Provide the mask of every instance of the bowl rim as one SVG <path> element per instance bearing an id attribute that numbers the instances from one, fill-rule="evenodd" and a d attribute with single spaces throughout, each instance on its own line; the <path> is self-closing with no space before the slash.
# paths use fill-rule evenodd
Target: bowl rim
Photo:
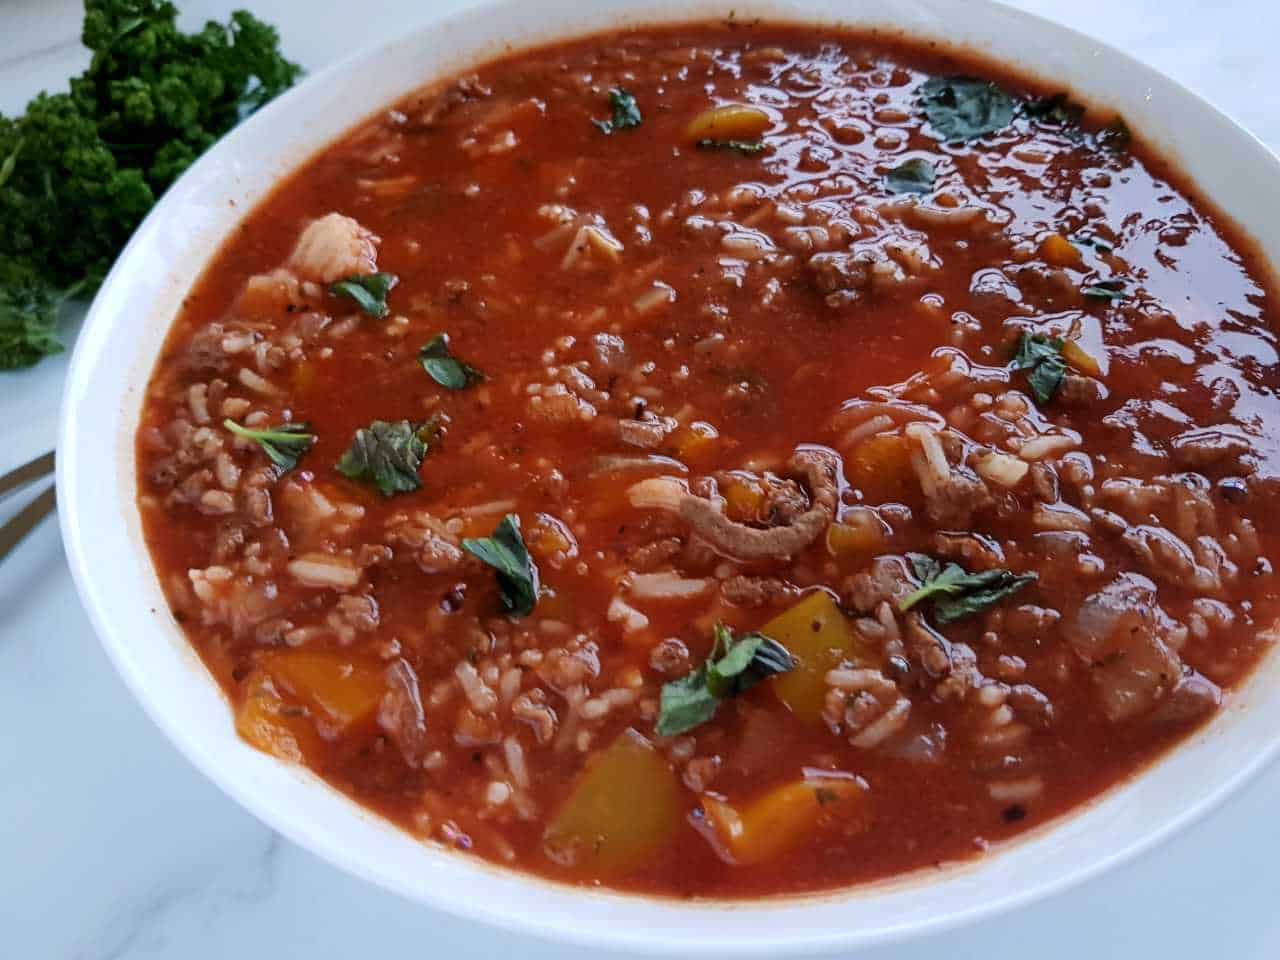
<path id="1" fill-rule="evenodd" d="M 780 951 L 808 954 L 876 945 L 939 932 L 996 915 L 1061 892 L 1139 856 L 1206 814 L 1268 766 L 1280 751 L 1280 733 L 1197 798 L 1123 846 L 1098 855 L 1078 867 L 980 903 L 904 923 L 884 922 L 875 927 L 775 936 L 769 930 L 719 931 L 710 947 L 698 936 L 575 924 L 542 918 L 536 911 L 504 911 L 456 896 L 448 887 L 410 887 L 339 840 L 288 817 L 271 804 L 260 783 L 229 775 L 218 752 L 158 701 L 144 665 L 136 656 L 93 561 L 112 549 L 83 535 L 93 514 L 104 507 L 93 471 L 85 468 L 80 423 L 87 404 L 97 403 L 90 390 L 107 332 L 120 315 L 119 296 L 183 198 L 183 187 L 212 172 L 220 155 L 250 144 L 256 132 L 290 115 L 300 103 L 431 30 L 447 31 L 474 20 L 502 16 L 520 0 L 484 0 L 444 15 L 425 13 L 404 35 L 363 48 L 320 69 L 238 126 L 203 155 L 158 202 L 118 257 L 91 306 L 73 353 L 64 389 L 58 443 L 57 488 L 60 527 L 77 593 L 114 667 L 158 728 L 204 775 L 265 824 L 342 869 L 407 898 L 468 919 L 547 940 L 665 955 L 774 956 Z M 1068 37 L 1176 94 L 1194 110 L 1211 116 L 1246 148 L 1261 152 L 1274 173 L 1280 173 L 1280 161 L 1264 144 L 1202 97 L 1123 52 L 1078 31 L 996 0 L 964 4 L 974 17 L 1000 14 L 1045 37 Z M 480 870 L 515 877 L 515 886 L 537 893 L 555 887 L 585 899 L 617 900 L 659 913 L 692 909 L 712 918 L 726 910 L 767 913 L 776 910 L 803 912 L 812 901 L 847 903 L 881 893 L 879 884 L 790 898 L 749 901 L 679 901 L 569 887 L 533 875 L 480 864 Z M 654 9 L 654 3 L 615 0 L 607 5 L 625 14 L 617 25 L 708 21 L 710 9 L 733 7 L 750 15 L 762 10 L 768 20 L 856 27 L 857 23 L 824 16 L 820 2 L 751 0 L 671 6 L 673 17 L 625 19 L 627 9 Z M 493 49 L 462 61 L 483 63 L 497 53 L 598 32 L 569 25 L 529 43 L 495 41 Z M 402 86 L 402 94 L 458 71 L 432 64 Z M 1108 789 L 1088 807 L 1107 804 L 1152 773 L 1146 767 L 1132 781 Z M 448 871 L 476 866 L 476 859 L 433 850 Z M 356 815 L 377 818 L 305 770 L 306 781 L 354 806 Z M 357 109 L 341 126 L 348 131 L 387 104 L 380 101 L 371 109 Z M 948 870 L 975 872 L 1002 852 L 956 864 Z M 922 10 L 957 6 L 961 0 L 910 0 Z M 128 389 L 143 390 L 159 353 L 146 349 L 145 378 Z M 1043 829 L 1055 832 L 1084 812 L 1075 808 Z M 306 164 L 317 149 L 290 158 L 284 176 Z M 133 472 L 132 445 L 127 445 L 116 471 Z M 1011 843 L 1020 849 L 1040 841 L 1039 829 Z M 1222 725 L 1216 720 L 1190 739 L 1212 738 Z M 1188 739 L 1154 762 L 1156 767 L 1189 747 Z M 221 691 L 193 652 L 189 650 L 206 682 Z M 889 885 L 917 884 L 914 874 Z M 1252 689 L 1262 665 L 1240 691 Z M 166 628 L 186 644 L 181 632 L 169 623 Z M 156 574 L 143 547 L 145 568 Z M 120 510 L 137 512 L 131 502 Z"/>

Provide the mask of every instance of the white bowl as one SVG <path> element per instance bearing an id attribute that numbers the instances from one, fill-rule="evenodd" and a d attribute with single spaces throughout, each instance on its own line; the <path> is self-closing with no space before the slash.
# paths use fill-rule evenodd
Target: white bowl
<path id="1" fill-rule="evenodd" d="M 878 27 L 975 49 L 1100 105 L 1112 106 L 1266 248 L 1280 248 L 1280 163 L 1258 141 L 1190 92 L 1124 55 L 1080 34 L 985 0 L 811 0 L 660 3 L 655 0 L 546 0 L 537 4 L 502 0 L 444 19 L 431 16 L 407 35 L 314 75 L 228 135 L 169 190 L 120 256 L 90 311 L 70 365 L 59 446 L 58 493 L 63 536 L 79 593 L 115 665 L 151 716 L 196 766 L 251 811 L 286 836 L 352 872 L 415 900 L 485 922 L 552 938 L 667 955 L 759 956 L 843 949 L 919 934 L 991 914 L 1051 894 L 1119 863 L 1198 818 L 1271 759 L 1278 745 L 1280 662 L 1271 656 L 1211 725 L 1145 773 L 1054 826 L 969 864 L 880 886 L 823 896 L 742 904 L 689 903 L 622 896 L 555 885 L 422 844 L 331 789 L 308 772 L 271 759 L 239 741 L 225 700 L 171 617 L 143 542 L 136 502 L 133 441 L 145 385 L 170 322 L 213 251 L 278 180 L 376 108 L 431 80 L 518 45 L 630 23 L 736 15 Z"/>

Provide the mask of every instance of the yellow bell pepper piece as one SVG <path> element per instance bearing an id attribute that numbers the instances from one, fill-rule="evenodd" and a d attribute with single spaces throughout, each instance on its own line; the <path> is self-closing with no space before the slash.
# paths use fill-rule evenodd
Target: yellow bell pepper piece
<path id="1" fill-rule="evenodd" d="M 682 821 L 677 777 L 657 749 L 638 733 L 628 728 L 592 760 L 544 834 L 544 850 L 554 861 L 594 876 L 614 876 L 625 874 L 646 862 L 673 839 Z"/>
<path id="2" fill-rule="evenodd" d="M 314 755 L 321 742 L 311 719 L 298 709 L 290 709 L 265 673 L 258 668 L 248 677 L 246 698 L 237 710 L 235 722 L 237 731 L 241 738 L 257 749 L 281 759 L 293 762 L 303 762 Z"/>
<path id="3" fill-rule="evenodd" d="M 827 550 L 833 557 L 843 560 L 863 560 L 883 551 L 886 545 L 886 525 L 869 507 L 855 507 L 846 513 L 842 521 L 829 525 L 826 537 Z"/>
<path id="4" fill-rule="evenodd" d="M 1074 340 L 1065 340 L 1061 352 L 1063 359 L 1071 366 L 1077 370 L 1089 376 L 1100 376 L 1102 371 L 1098 360 L 1086 351 Z"/>
<path id="5" fill-rule="evenodd" d="M 759 484 L 739 478 L 732 478 L 723 486 L 722 493 L 726 502 L 727 512 L 731 519 L 740 522 L 754 522 L 758 520 L 764 503 L 764 491 Z"/>
<path id="6" fill-rule="evenodd" d="M 849 483 L 861 492 L 866 502 L 873 505 L 902 501 L 908 490 L 915 491 L 915 476 L 911 466 L 910 453 L 905 437 L 895 434 L 884 434 L 871 437 L 856 446 L 846 463 L 846 473 Z"/>
<path id="7" fill-rule="evenodd" d="M 261 658 L 262 667 L 275 683 L 311 709 L 321 718 L 339 729 L 344 730 L 372 716 L 385 690 L 383 669 L 380 665 L 338 652 L 298 649 L 271 651 Z"/>
<path id="8" fill-rule="evenodd" d="M 772 789 L 740 811 L 725 801 L 706 795 L 700 801 L 706 821 L 712 829 L 714 844 L 723 858 L 736 865 L 762 864 L 775 859 L 795 848 L 820 827 L 824 819 L 846 821 L 857 812 L 857 803 L 866 793 L 864 782 L 851 778 L 814 778 L 784 784 Z"/>
<path id="9" fill-rule="evenodd" d="M 771 678 L 772 688 L 779 699 L 797 716 L 811 723 L 820 723 L 827 692 L 825 673 L 845 660 L 856 658 L 858 642 L 853 629 L 830 595 L 821 590 L 808 595 L 793 607 L 774 618 L 760 628 L 760 632 L 782 644 L 798 662 L 794 670 Z"/>
<path id="10" fill-rule="evenodd" d="M 1083 264 L 1082 256 L 1078 248 L 1063 236 L 1057 233 L 1046 236 L 1042 241 L 1039 248 L 1040 258 L 1052 266 L 1081 268 Z"/>
<path id="11" fill-rule="evenodd" d="M 685 139 L 689 144 L 705 140 L 721 142 L 733 140 L 756 140 L 773 124 L 770 115 L 762 108 L 740 104 L 727 104 L 705 110 L 692 119 L 685 131 Z"/>
<path id="12" fill-rule="evenodd" d="M 698 459 L 712 451 L 719 434 L 711 424 L 701 421 L 696 421 L 677 430 L 673 438 L 676 453 L 683 460 Z"/>

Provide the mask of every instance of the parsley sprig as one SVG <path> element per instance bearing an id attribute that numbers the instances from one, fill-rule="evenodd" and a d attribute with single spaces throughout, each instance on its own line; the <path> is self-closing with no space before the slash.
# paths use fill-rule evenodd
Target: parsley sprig
<path id="1" fill-rule="evenodd" d="M 26 367 L 63 348 L 55 332 L 59 303 L 69 297 L 91 295 L 102 281 L 119 251 L 165 189 L 204 151 L 235 124 L 293 84 L 301 69 L 281 55 L 276 29 L 244 11 L 235 11 L 226 23 L 211 21 L 192 34 L 178 28 L 178 7 L 166 0 L 86 0 L 81 39 L 89 54 L 86 71 L 71 79 L 67 92 L 38 94 L 18 117 L 0 117 L 0 370 Z"/>

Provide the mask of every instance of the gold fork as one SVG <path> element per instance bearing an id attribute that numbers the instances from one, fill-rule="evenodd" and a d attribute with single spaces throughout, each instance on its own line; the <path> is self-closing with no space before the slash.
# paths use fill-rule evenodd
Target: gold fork
<path id="1" fill-rule="evenodd" d="M 41 493 L 0 528 L 0 563 L 4 560 L 18 545 L 56 506 L 55 486 L 50 482 Z M 50 451 L 0 477 L 0 499 L 5 498 L 23 488 L 53 473 L 55 466 L 55 453 Z"/>

